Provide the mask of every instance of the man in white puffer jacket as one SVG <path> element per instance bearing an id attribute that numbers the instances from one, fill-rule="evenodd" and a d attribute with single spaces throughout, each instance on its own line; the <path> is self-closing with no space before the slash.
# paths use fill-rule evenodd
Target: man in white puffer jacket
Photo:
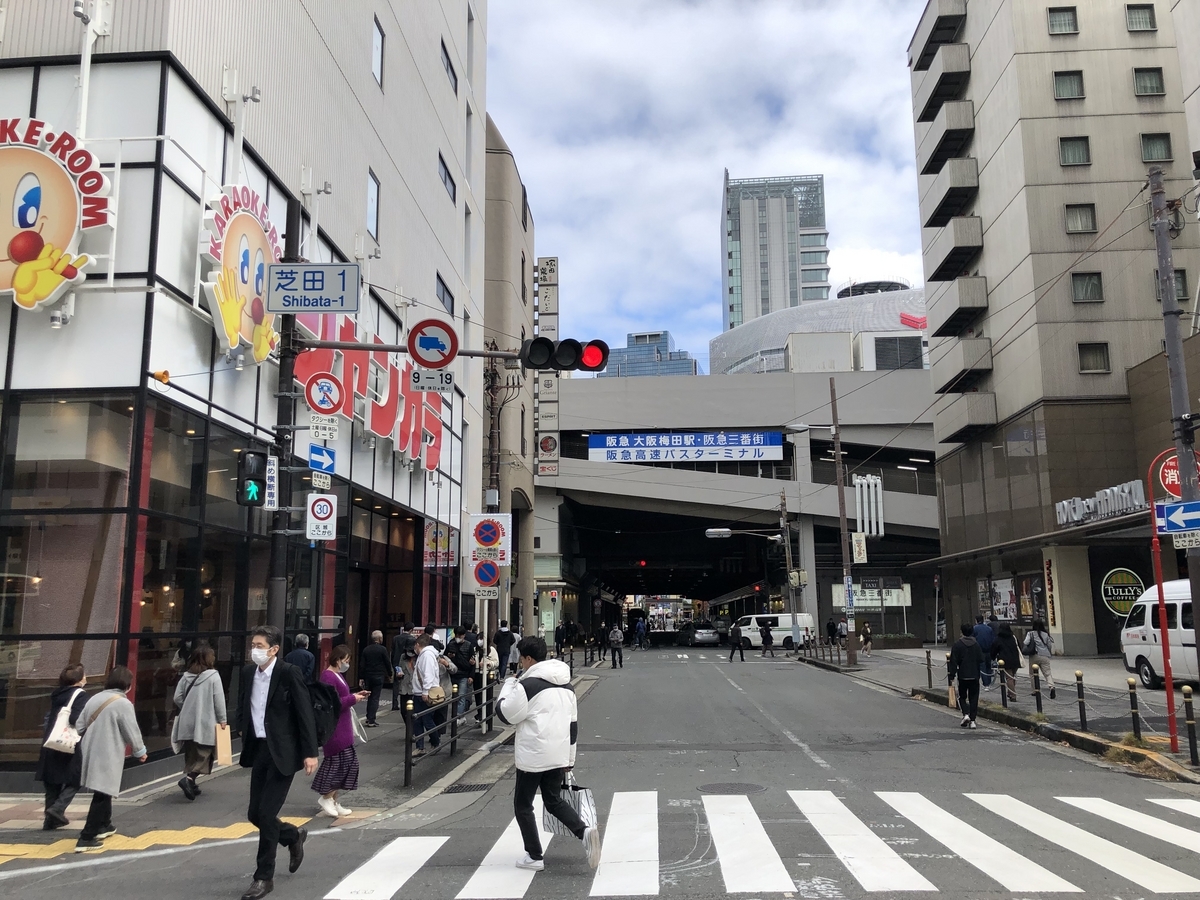
<path id="1" fill-rule="evenodd" d="M 541 871 L 544 867 L 540 831 L 533 807 L 534 798 L 540 789 L 546 811 L 557 818 L 583 841 L 591 868 L 599 865 L 600 843 L 598 828 L 586 826 L 574 809 L 561 798 L 565 773 L 574 766 L 577 736 L 577 705 L 568 665 L 557 659 L 547 659 L 547 648 L 543 638 L 523 638 L 517 645 L 521 675 L 507 677 L 496 705 L 496 713 L 504 723 L 516 726 L 515 746 L 516 783 L 514 809 L 526 850 L 525 856 L 516 862 L 517 867 Z"/>

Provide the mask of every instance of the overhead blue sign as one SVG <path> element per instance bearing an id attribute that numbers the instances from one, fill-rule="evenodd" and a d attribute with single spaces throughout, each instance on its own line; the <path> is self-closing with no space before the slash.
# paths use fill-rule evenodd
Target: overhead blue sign
<path id="1" fill-rule="evenodd" d="M 330 473 L 335 472 L 336 451 L 315 443 L 311 443 L 309 453 L 309 468 L 315 471 Z"/>
<path id="2" fill-rule="evenodd" d="M 1195 531 L 1200 531 L 1200 501 L 1186 501 L 1175 503 L 1156 503 L 1156 517 L 1157 529 L 1160 534 L 1171 534 Z"/>
<path id="3" fill-rule="evenodd" d="M 350 313 L 359 311 L 360 270 L 358 264 L 336 263 L 325 264 L 303 263 L 271 264 L 268 268 L 268 289 L 266 297 L 266 313 Z"/>
<path id="4" fill-rule="evenodd" d="M 779 431 L 707 431 L 694 432 L 591 433 L 588 439 L 588 459 L 592 461 L 639 462 L 711 461 L 777 461 L 783 459 L 783 433 Z"/>

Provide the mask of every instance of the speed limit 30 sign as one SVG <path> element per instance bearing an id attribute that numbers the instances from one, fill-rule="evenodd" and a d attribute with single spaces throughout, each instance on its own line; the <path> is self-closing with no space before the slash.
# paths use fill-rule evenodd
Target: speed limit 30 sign
<path id="1" fill-rule="evenodd" d="M 314 494 L 308 495 L 307 502 L 306 537 L 310 540 L 336 540 L 337 498 L 335 494 Z"/>

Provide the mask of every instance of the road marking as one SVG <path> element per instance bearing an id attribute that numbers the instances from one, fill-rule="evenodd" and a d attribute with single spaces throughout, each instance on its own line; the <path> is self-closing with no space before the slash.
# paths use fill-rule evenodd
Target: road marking
<path id="1" fill-rule="evenodd" d="M 1155 893 L 1186 892 L 1200 892 L 1200 881 L 1117 844 L 1091 834 L 1083 829 L 1047 814 L 1026 803 L 1006 795 L 969 793 L 965 795 L 987 809 L 1061 847 L 1079 855 L 1116 874 Z"/>
<path id="2" fill-rule="evenodd" d="M 802 741 L 776 718 L 765 710 L 751 695 L 747 694 L 742 688 L 720 669 L 720 663 L 709 663 L 715 667 L 719 674 L 738 691 L 746 695 L 746 699 L 791 742 L 796 746 L 817 765 L 825 769 L 833 769 L 830 764 L 812 750 L 808 744 Z"/>
<path id="3" fill-rule="evenodd" d="M 829 847 L 866 891 L 937 891 L 936 887 L 906 862 L 864 823 L 859 819 L 830 791 L 788 791 L 789 796 Z"/>
<path id="4" fill-rule="evenodd" d="M 383 848 L 366 862 L 350 873 L 325 896 L 324 900 L 390 900 L 399 890 L 436 852 L 450 838 L 427 836 L 406 836 L 397 838 Z"/>
<path id="5" fill-rule="evenodd" d="M 1137 811 L 1125 808 L 1102 798 L 1088 797 L 1058 797 L 1057 799 L 1078 808 L 1092 813 L 1114 822 L 1137 830 L 1147 835 L 1200 854 L 1200 833 L 1191 830 Z"/>
<path id="6" fill-rule="evenodd" d="M 727 893 L 794 892 L 796 887 L 747 797 L 743 795 L 704 795 L 703 802 L 712 839 L 715 845 Z"/>
<path id="7" fill-rule="evenodd" d="M 682 659 L 689 659 L 688 654 L 677 654 L 677 658 Z"/>
<path id="8" fill-rule="evenodd" d="M 600 863 L 591 888 L 590 896 L 646 896 L 659 894 L 658 796 L 656 791 L 614 793 L 610 810 L 605 827 Z"/>
<path id="9" fill-rule="evenodd" d="M 965 861 L 976 867 L 1010 891 L 1031 892 L 1082 892 L 1080 888 L 1012 850 L 998 841 L 943 810 L 921 794 L 913 792 L 876 792 L 878 797 Z"/>
<path id="10" fill-rule="evenodd" d="M 519 900 L 524 897 L 536 873 L 531 870 L 517 868 L 514 863 L 524 855 L 524 845 L 517 822 L 514 818 L 464 887 L 457 895 L 456 900 Z M 534 813 L 540 833 L 543 852 L 548 849 L 552 836 L 542 829 L 543 804 L 540 795 L 534 799 Z"/>
<path id="11" fill-rule="evenodd" d="M 1200 817 L 1200 801 L 1189 799 L 1176 799 L 1151 799 L 1150 802 L 1183 813 L 1196 817 Z"/>

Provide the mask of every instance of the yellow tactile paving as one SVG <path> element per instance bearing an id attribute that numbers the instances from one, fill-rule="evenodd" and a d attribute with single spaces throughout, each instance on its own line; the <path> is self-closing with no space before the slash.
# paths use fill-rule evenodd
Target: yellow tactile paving
<path id="1" fill-rule="evenodd" d="M 256 828 L 248 822 L 241 822 L 221 827 L 195 826 L 179 830 L 154 830 L 132 837 L 118 834 L 105 840 L 102 849 L 89 852 L 130 851 L 145 850 L 157 846 L 188 846 L 204 840 L 233 839 L 245 837 L 255 832 Z M 0 866 L 13 859 L 36 860 L 47 860 L 74 853 L 76 840 L 72 838 L 45 844 L 28 844 L 0 843 Z M 284 821 L 300 826 L 312 820 L 308 817 L 284 817 Z"/>

